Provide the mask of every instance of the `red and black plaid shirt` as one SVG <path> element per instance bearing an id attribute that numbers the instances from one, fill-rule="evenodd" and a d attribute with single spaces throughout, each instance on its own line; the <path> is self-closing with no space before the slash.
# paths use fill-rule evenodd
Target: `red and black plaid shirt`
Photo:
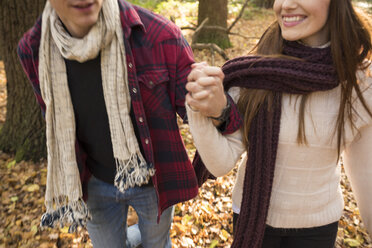
<path id="1" fill-rule="evenodd" d="M 124 40 L 128 73 L 129 87 L 133 109 L 140 136 L 139 142 L 143 148 L 146 161 L 155 165 L 156 174 L 152 179 L 158 194 L 159 214 L 168 207 L 179 202 L 191 199 L 198 194 L 198 183 L 195 172 L 186 152 L 177 124 L 176 112 L 184 119 L 186 113 L 184 105 L 186 92 L 185 85 L 187 81 L 187 76 L 191 70 L 190 66 L 194 61 L 191 49 L 182 35 L 178 27 L 166 19 L 147 10 L 133 5 L 123 0 L 119 0 L 120 13 L 124 36 Z M 23 67 L 33 87 L 38 102 L 44 115 L 46 107 L 41 95 L 38 76 L 38 56 L 41 34 L 41 18 L 35 24 L 19 42 L 18 53 Z M 83 187 L 85 187 L 90 175 L 86 167 L 85 161 L 86 155 L 77 142 L 76 151 Z M 224 132 L 230 133 L 237 129 L 238 122 L 230 121 Z M 237 115 L 237 111 L 234 107 L 231 115 Z"/>

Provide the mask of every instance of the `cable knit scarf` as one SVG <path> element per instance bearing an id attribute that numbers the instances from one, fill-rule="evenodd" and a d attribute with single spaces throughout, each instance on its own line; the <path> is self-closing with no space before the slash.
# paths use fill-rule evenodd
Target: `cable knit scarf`
<path id="1" fill-rule="evenodd" d="M 78 225 L 85 226 L 87 221 L 90 217 L 87 207 L 82 199 L 82 191 L 75 151 L 76 131 L 74 113 L 68 86 L 66 70 L 64 58 L 83 62 L 97 57 L 101 52 L 101 69 L 104 98 L 108 116 L 111 139 L 117 169 L 114 184 L 122 193 L 130 187 L 147 183 L 150 177 L 154 175 L 154 168 L 148 166 L 140 151 L 130 118 L 130 96 L 128 90 L 128 84 L 123 36 L 118 3 L 117 0 L 105 0 L 97 22 L 83 39 L 72 38 L 64 28 L 55 11 L 47 1 L 42 17 L 42 32 L 39 56 L 39 76 L 41 92 L 46 106 L 46 130 L 48 155 L 47 180 L 45 201 L 47 212 L 42 216 L 41 226 L 54 227 L 57 223 L 61 225 L 70 224 L 70 231 L 74 231 Z"/>
<path id="2" fill-rule="evenodd" d="M 261 248 L 265 229 L 265 225 L 270 201 L 278 143 L 280 126 L 282 93 L 297 94 L 307 94 L 313 92 L 330 90 L 338 86 L 337 76 L 333 65 L 330 47 L 324 48 L 311 48 L 296 42 L 285 41 L 282 54 L 302 59 L 300 60 L 281 58 L 264 58 L 256 56 L 240 57 L 227 62 L 222 68 L 226 76 L 224 81 L 226 90 L 234 86 L 247 88 L 271 90 L 275 97 L 269 112 L 267 102 L 262 105 L 252 121 L 248 136 L 250 144 L 248 150 L 248 158 L 245 174 L 242 203 L 232 248 Z"/>

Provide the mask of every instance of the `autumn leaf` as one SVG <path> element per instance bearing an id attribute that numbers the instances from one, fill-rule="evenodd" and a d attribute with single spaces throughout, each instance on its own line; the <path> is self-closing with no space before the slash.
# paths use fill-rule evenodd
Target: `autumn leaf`
<path id="1" fill-rule="evenodd" d="M 64 226 L 66 227 L 60 228 L 60 232 L 66 234 L 68 233 L 69 227 L 68 226 Z"/>
<path id="2" fill-rule="evenodd" d="M 15 165 L 16 164 L 16 160 L 13 160 L 7 164 L 7 168 L 9 169 Z"/>
<path id="3" fill-rule="evenodd" d="M 361 244 L 358 240 L 354 239 L 348 238 L 343 241 L 350 247 L 360 247 Z"/>
<path id="4" fill-rule="evenodd" d="M 31 232 L 33 235 L 37 235 L 36 234 L 38 231 L 38 227 L 35 225 L 34 224 L 31 228 Z"/>
<path id="5" fill-rule="evenodd" d="M 217 246 L 219 243 L 219 241 L 217 240 L 213 240 L 210 245 L 209 248 L 213 248 Z"/>
<path id="6" fill-rule="evenodd" d="M 223 229 L 221 233 L 220 238 L 225 241 L 227 241 L 227 239 L 231 236 L 227 231 Z"/>
<path id="7" fill-rule="evenodd" d="M 39 230 L 40 218 L 45 211 L 44 200 L 47 170 L 46 161 L 35 162 L 16 162 L 14 156 L 0 152 L 0 178 L 2 182 L 0 186 L 0 248 L 31 248 L 35 247 L 46 248 L 93 248 L 87 230 L 79 228 L 75 234 L 68 234 L 68 228 Z M 230 247 L 233 241 L 232 230 L 232 209 L 231 194 L 237 172 L 235 168 L 231 173 L 215 180 L 208 181 L 200 188 L 198 196 L 192 200 L 177 204 L 175 208 L 173 223 L 170 232 L 173 248 L 203 248 Z M 344 213 L 340 221 L 335 248 L 348 248 L 353 247 L 368 248 L 372 247 L 372 242 L 366 230 L 361 224 L 360 215 L 350 185 L 343 170 L 341 186 L 345 203 Z M 259 37 L 267 26 L 271 24 L 274 19 L 273 11 L 249 7 L 246 12 L 251 15 L 250 19 L 241 19 L 235 26 L 233 31 L 251 37 Z M 246 54 L 256 43 L 258 39 L 248 39 L 238 36 L 230 36 L 233 47 L 226 50 L 227 55 L 232 58 Z M 4 63 L 0 60 L 0 127 L 4 123 L 6 115 L 6 79 L 4 67 Z M 174 8 L 166 8 L 161 11 L 164 16 L 177 16 L 176 23 L 184 26 L 197 22 L 197 12 L 194 8 L 186 14 L 174 13 Z M 194 156 L 195 150 L 192 136 L 187 125 L 179 118 L 178 121 L 180 132 L 191 160 Z M 211 54 L 209 50 L 194 51 L 195 61 L 207 61 L 211 63 Z M 215 66 L 221 66 L 226 62 L 219 56 L 215 56 Z M 183 30 L 183 34 L 190 43 L 192 33 L 188 30 Z M 131 224 L 137 221 L 132 211 L 128 216 L 128 220 Z M 172 0 L 170 4 L 195 4 L 188 1 L 180 2 L 176 0 Z M 235 15 L 230 15 L 229 22 L 233 21 Z"/>
<path id="8" fill-rule="evenodd" d="M 28 185 L 26 188 L 27 191 L 30 192 L 39 191 L 40 188 L 39 185 L 35 184 L 31 184 L 33 185 Z"/>

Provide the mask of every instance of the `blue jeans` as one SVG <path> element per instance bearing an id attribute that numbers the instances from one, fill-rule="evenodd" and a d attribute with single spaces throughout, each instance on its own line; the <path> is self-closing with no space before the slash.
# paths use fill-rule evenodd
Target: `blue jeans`
<path id="1" fill-rule="evenodd" d="M 157 221 L 158 208 L 157 201 L 157 195 L 154 186 L 137 187 L 128 189 L 125 193 L 121 193 L 115 186 L 102 181 L 92 176 L 88 184 L 88 199 L 87 204 L 93 219 L 88 222 L 87 228 L 94 248 L 121 248 L 125 247 L 128 248 L 137 247 L 140 243 L 143 248 L 171 248 L 171 241 L 169 233 L 173 216 L 173 206 L 167 209 L 162 213 L 159 224 Z M 127 228 L 127 215 L 129 206 L 132 206 L 137 213 L 139 221 L 138 224 Z"/>

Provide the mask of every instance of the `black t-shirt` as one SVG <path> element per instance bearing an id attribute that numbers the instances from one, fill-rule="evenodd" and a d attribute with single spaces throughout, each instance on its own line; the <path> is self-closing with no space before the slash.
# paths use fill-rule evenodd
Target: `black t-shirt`
<path id="1" fill-rule="evenodd" d="M 69 88 L 75 116 L 77 137 L 78 140 L 87 154 L 87 165 L 91 173 L 97 178 L 113 185 L 116 172 L 116 166 L 112 146 L 107 112 L 103 93 L 101 72 L 100 63 L 100 55 L 94 59 L 81 63 L 71 60 L 65 60 Z M 135 120 L 134 114 L 131 107 L 130 114 L 137 140 L 139 140 L 139 135 Z M 142 154 L 144 154 L 141 145 L 140 146 Z"/>

